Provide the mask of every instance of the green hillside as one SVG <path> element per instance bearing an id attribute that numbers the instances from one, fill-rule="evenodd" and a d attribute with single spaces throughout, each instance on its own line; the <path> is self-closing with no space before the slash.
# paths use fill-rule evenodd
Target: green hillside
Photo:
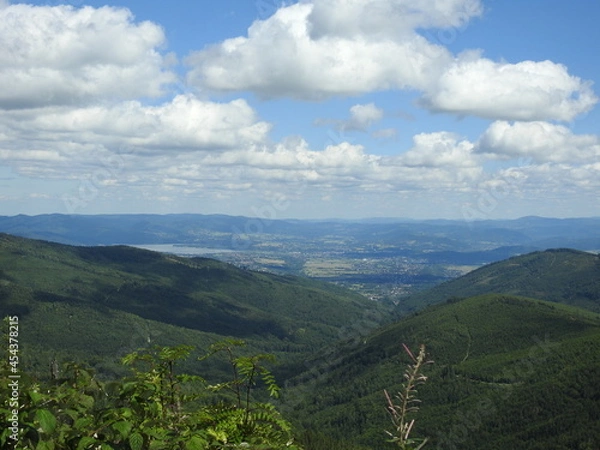
<path id="1" fill-rule="evenodd" d="M 422 407 L 416 416 L 415 435 L 431 437 L 426 448 L 453 449 L 597 449 L 600 444 L 600 316 L 584 310 L 548 302 L 505 295 L 485 295 L 433 306 L 373 333 L 365 340 L 341 345 L 307 364 L 303 373 L 289 382 L 287 397 L 282 407 L 289 417 L 293 417 L 298 427 L 307 430 L 318 430 L 332 438 L 361 444 L 370 449 L 389 448 L 384 431 L 392 426 L 385 410 L 384 388 L 392 393 L 400 391 L 405 365 L 410 361 L 402 347 L 403 342 L 415 350 L 423 342 L 434 364 L 425 369 L 429 380 L 419 390 Z"/>
<path id="2" fill-rule="evenodd" d="M 124 246 L 76 247 L 0 234 L 0 311 L 3 316 L 19 316 L 20 369 L 26 372 L 47 374 L 50 361 L 84 360 L 92 365 L 101 378 L 122 374 L 117 359 L 141 347 L 192 345 L 200 355 L 227 335 L 246 340 L 248 353 L 266 352 L 276 354 L 280 362 L 274 373 L 284 387 L 277 407 L 303 436 L 306 450 L 369 450 L 391 448 L 384 431 L 392 426 L 385 410 L 384 388 L 393 393 L 400 389 L 408 358 L 401 344 L 415 349 L 423 342 L 435 364 L 426 367 L 428 382 L 418 390 L 422 403 L 413 434 L 431 437 L 425 449 L 600 449 L 600 316 L 596 313 L 600 308 L 600 257 L 571 249 L 537 252 L 489 265 L 405 301 L 401 310 L 437 303 L 376 330 L 377 325 L 394 319 L 383 306 L 335 286 L 299 278 L 244 270 L 211 259 L 177 257 Z M 181 368 L 220 381 L 229 368 L 217 359 L 202 367 L 192 357 Z"/>
<path id="3" fill-rule="evenodd" d="M 189 344 L 204 349 L 225 335 L 247 340 L 250 351 L 265 351 L 277 354 L 283 362 L 293 356 L 300 357 L 340 338 L 340 330 L 350 323 L 361 323 L 366 330 L 387 317 L 387 312 L 380 306 L 348 291 L 326 284 L 303 279 L 242 270 L 227 264 L 204 258 L 187 259 L 123 246 L 105 247 L 75 247 L 0 234 L 0 311 L 3 316 L 20 315 L 23 365 L 31 370 L 45 370 L 51 360 L 89 360 L 101 373 L 116 370 L 111 361 L 141 346 Z"/>
<path id="4" fill-rule="evenodd" d="M 403 311 L 419 309 L 425 305 L 441 302 L 454 297 L 462 298 L 491 293 L 499 293 L 544 299 L 549 301 L 562 303 L 600 312 L 600 255 L 569 249 L 553 249 L 518 256 L 487 265 L 471 272 L 464 276 L 406 298 L 399 306 Z"/>

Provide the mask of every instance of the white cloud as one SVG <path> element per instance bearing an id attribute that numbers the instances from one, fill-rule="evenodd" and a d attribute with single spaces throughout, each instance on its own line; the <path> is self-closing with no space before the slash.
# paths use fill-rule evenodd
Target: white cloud
<path id="1" fill-rule="evenodd" d="M 350 38 L 360 35 L 386 39 L 390 37 L 405 36 L 417 28 L 438 28 L 461 27 L 473 17 L 482 14 L 482 7 L 479 0 L 405 0 L 401 1 L 363 0 L 313 0 L 314 6 L 308 18 L 311 37 L 317 39 L 327 36 Z"/>
<path id="2" fill-rule="evenodd" d="M 510 168 L 504 171 L 515 181 L 515 186 L 522 194 L 533 193 L 539 195 L 540 198 L 548 198 L 550 193 L 555 193 L 561 195 L 587 195 L 592 194 L 597 195 L 597 191 L 600 187 L 600 165 L 596 163 L 576 165 L 561 163 L 555 163 L 549 162 L 541 164 Z"/>
<path id="3" fill-rule="evenodd" d="M 345 129 L 354 129 L 364 131 L 371 127 L 373 123 L 377 122 L 382 119 L 384 115 L 384 111 L 376 106 L 373 102 L 368 104 L 359 104 L 355 105 L 350 108 L 351 118 L 344 128 Z"/>
<path id="4" fill-rule="evenodd" d="M 364 147 L 346 142 L 314 150 L 302 138 L 289 138 L 275 144 L 240 141 L 240 145 L 213 151 L 205 147 L 193 152 L 186 147 L 177 147 L 144 153 L 137 151 L 121 154 L 111 151 L 112 147 L 86 143 L 74 133 L 69 137 L 80 141 L 67 144 L 64 138 L 53 143 L 51 133 L 35 146 L 36 135 L 26 144 L 8 150 L 6 140 L 0 148 L 0 159 L 17 173 L 36 179 L 72 179 L 80 185 L 69 193 L 70 205 L 85 205 L 94 202 L 106 201 L 110 211 L 110 199 L 123 199 L 129 203 L 141 201 L 149 208 L 158 208 L 150 199 L 169 198 L 165 206 L 185 208 L 200 201 L 214 205 L 215 211 L 225 212 L 219 201 L 235 202 L 237 209 L 252 206 L 260 207 L 274 193 L 302 208 L 311 208 L 309 199 L 330 198 L 334 205 L 341 205 L 338 214 L 357 207 L 357 214 L 369 214 L 369 207 L 382 208 L 386 205 L 405 208 L 424 208 L 423 204 L 435 205 L 439 214 L 460 214 L 461 196 L 470 196 L 477 201 L 481 191 L 505 202 L 509 195 L 512 203 L 519 198 L 541 198 L 549 192 L 561 193 L 561 186 L 573 195 L 581 196 L 598 191 L 600 180 L 600 164 L 596 160 L 579 163 L 571 162 L 538 162 L 534 159 L 530 165 L 497 169 L 484 167 L 487 158 L 497 157 L 481 150 L 484 136 L 475 144 L 450 132 L 416 134 L 411 150 L 394 156 L 380 156 L 369 153 Z M 120 137 L 126 146 L 131 144 L 131 134 L 113 134 L 114 145 Z M 324 215 L 333 215 L 334 209 L 324 209 Z M 562 141 L 556 141 L 556 148 L 560 148 Z"/>
<path id="5" fill-rule="evenodd" d="M 514 64 L 495 62 L 484 58 L 475 50 L 454 57 L 446 47 L 432 43 L 419 33 L 425 30 L 451 28 L 454 32 L 483 11 L 478 0 L 366 0 L 314 0 L 283 7 L 266 20 L 255 21 L 249 29 L 247 37 L 236 37 L 191 54 L 187 61 L 192 66 L 187 79 L 192 85 L 218 91 L 252 91 L 265 98 L 286 96 L 299 99 L 317 100 L 339 95 L 355 95 L 378 91 L 403 89 L 420 91 L 423 96 L 421 105 L 434 111 L 496 119 L 519 120 L 556 120 L 569 121 L 592 108 L 598 102 L 589 83 L 569 74 L 565 66 L 549 61 L 525 61 Z"/>
<path id="6" fill-rule="evenodd" d="M 571 121 L 578 115 L 588 111 L 596 104 L 597 100 L 589 84 L 569 74 L 565 66 L 548 61 L 537 62 L 525 61 L 516 64 L 498 63 L 480 57 L 478 53 L 470 53 L 460 57 L 442 73 L 435 87 L 425 93 L 425 103 L 429 109 L 463 115 L 472 115 L 494 119 L 523 120 L 556 120 Z"/>
<path id="7" fill-rule="evenodd" d="M 256 147 L 209 154 L 186 154 L 167 163 L 169 179 L 178 178 L 203 182 L 204 187 L 210 186 L 215 188 L 234 182 L 248 182 L 255 192 L 272 189 L 277 185 L 280 193 L 297 192 L 299 185 L 304 189 L 319 189 L 322 195 L 341 190 L 352 192 L 366 191 L 391 193 L 398 189 L 416 191 L 440 188 L 466 190 L 468 183 L 480 178 L 482 174 L 481 168 L 475 165 L 470 150 L 474 146 L 466 141 L 458 141 L 455 136 L 441 133 L 415 137 L 416 146 L 410 151 L 414 154 L 386 157 L 366 153 L 364 147 L 345 142 L 328 146 L 321 150 L 312 150 L 304 139 L 290 138 L 271 146 Z M 432 154 L 422 155 L 418 165 L 416 159 L 419 152 Z"/>
<path id="8" fill-rule="evenodd" d="M 233 195 L 241 185 L 245 194 L 275 191 L 289 196 L 301 189 L 313 190 L 323 196 L 347 190 L 347 195 L 369 192 L 391 195 L 395 192 L 450 192 L 459 193 L 482 189 L 505 189 L 506 184 L 521 192 L 537 192 L 541 187 L 560 182 L 588 190 L 597 187 L 599 149 L 597 136 L 574 135 L 567 128 L 542 122 L 515 123 L 495 122 L 475 144 L 450 132 L 422 133 L 414 136 L 412 149 L 394 156 L 379 156 L 370 153 L 362 146 L 344 142 L 315 151 L 302 138 L 288 138 L 271 145 L 267 137 L 269 125 L 259 121 L 243 99 L 221 104 L 201 101 L 193 97 L 183 96 L 161 106 L 145 107 L 132 101 L 109 108 L 91 107 L 70 111 L 63 108 L 48 108 L 37 116 L 31 111 L 5 111 L 0 114 L 0 122 L 5 138 L 0 145 L 0 159 L 17 173 L 35 178 L 56 179 L 95 179 L 96 186 L 115 192 L 123 189 L 174 195 Z M 491 158 L 532 158 L 533 164 L 494 171 L 484 170 L 484 162 Z"/>
<path id="9" fill-rule="evenodd" d="M 580 164 L 595 162 L 600 158 L 600 138 L 596 135 L 575 135 L 567 127 L 551 123 L 538 121 L 534 122 L 521 122 L 511 123 L 504 121 L 498 121 L 491 124 L 480 138 L 477 144 L 477 152 L 501 159 L 530 158 L 539 163 L 550 162 Z"/>
<path id="10" fill-rule="evenodd" d="M 0 90 L 0 108 L 24 108 L 53 105 L 73 105 L 110 99 L 131 99 L 141 97 L 154 97 L 162 95 L 165 85 L 175 81 L 175 75 L 164 68 L 164 61 L 158 49 L 165 41 L 163 30 L 157 25 L 150 22 L 135 23 L 132 15 L 128 10 L 109 7 L 95 8 L 85 7 L 77 9 L 69 6 L 41 7 L 22 4 L 14 4 L 0 10 L 0 85 L 12 87 Z"/>
<path id="11" fill-rule="evenodd" d="M 192 54 L 187 60 L 192 67 L 187 78 L 191 84 L 210 89 L 224 91 L 236 91 L 251 90 L 264 97 L 288 96 L 305 99 L 318 99 L 336 95 L 350 95 L 388 89 L 423 87 L 433 82 L 432 76 L 445 64 L 450 61 L 451 56 L 443 47 L 435 45 L 413 31 L 403 38 L 394 40 L 391 36 L 381 35 L 380 30 L 369 35 L 358 28 L 355 33 L 332 33 L 313 38 L 314 27 L 310 20 L 315 5 L 308 3 L 298 3 L 278 10 L 275 14 L 266 20 L 254 22 L 248 31 L 248 37 L 237 37 Z M 364 15 L 370 14 L 356 3 L 353 18 L 360 9 Z M 336 14 L 343 14 L 343 7 Z"/>
<path id="12" fill-rule="evenodd" d="M 367 132 L 370 127 L 375 123 L 381 120 L 384 116 L 384 111 L 373 103 L 366 104 L 356 104 L 350 108 L 350 118 L 345 120 L 327 119 L 318 119 L 314 121 L 315 125 L 324 125 L 333 124 L 337 130 L 342 132 L 351 131 L 356 131 Z"/>
<path id="13" fill-rule="evenodd" d="M 410 167 L 420 166 L 425 167 L 474 167 L 479 165 L 480 161 L 473 153 L 473 144 L 467 140 L 459 140 L 458 136 L 453 133 L 445 132 L 438 132 L 434 133 L 422 133 L 413 137 L 414 147 L 400 157 L 401 162 Z"/>
<path id="14" fill-rule="evenodd" d="M 87 153 L 90 141 L 94 143 L 92 150 L 98 147 L 144 154 L 161 152 L 174 153 L 185 151 L 209 151 L 243 147 L 265 142 L 271 125 L 258 119 L 256 113 L 244 100 L 240 99 L 225 103 L 202 101 L 191 95 L 179 95 L 171 101 L 158 106 L 145 106 L 136 101 L 120 103 L 112 106 L 92 106 L 77 108 L 56 107 L 31 110 L 0 112 L 0 131 L 5 137 L 0 143 L 0 147 L 17 152 L 26 150 L 33 146 L 43 146 L 76 157 L 78 152 Z M 78 146 L 76 150 L 70 150 L 69 145 Z"/>
<path id="15" fill-rule="evenodd" d="M 482 11 L 478 0 L 315 0 L 280 8 L 271 18 L 253 23 L 246 37 L 231 39 L 191 55 L 189 79 L 199 87 L 225 91 L 251 90 L 265 97 L 284 96 L 307 99 L 398 89 L 416 90 L 422 94 L 422 104 L 433 111 L 502 119 L 491 124 L 475 143 L 447 131 L 415 134 L 412 147 L 393 156 L 379 156 L 367 147 L 344 141 L 342 132 L 334 145 L 313 149 L 301 136 L 270 142 L 271 124 L 263 121 L 245 99 L 216 103 L 190 94 L 148 103 L 144 98 L 160 95 L 176 77 L 166 67 L 171 57 L 159 53 L 165 41 L 162 28 L 150 22 L 136 22 L 128 10 L 113 8 L 40 7 L 0 4 L 0 83 L 11 88 L 0 91 L 0 162 L 21 176 L 76 184 L 75 201 L 81 200 L 81 188 L 90 199 L 105 199 L 110 210 L 112 199 L 125 198 L 129 206 L 144 198 L 149 209 L 159 199 L 169 205 L 184 199 L 211 199 L 217 210 L 232 201 L 241 208 L 250 200 L 277 193 L 311 208 L 311 200 L 328 199 L 332 205 L 369 211 L 381 204 L 410 204 L 416 207 L 425 200 L 451 208 L 446 199 L 480 190 L 541 198 L 546 191 L 559 192 L 562 186 L 576 194 L 597 192 L 600 181 L 600 137 L 579 134 L 547 120 L 569 121 L 589 109 L 597 102 L 589 84 L 569 74 L 564 66 L 550 62 L 495 63 L 472 51 L 457 57 L 418 33 L 428 29 L 461 27 Z M 350 108 L 345 119 L 327 121 L 339 130 L 369 132 L 374 139 L 396 137 L 394 128 L 375 129 L 387 113 L 364 97 Z M 514 166 L 514 159 L 531 161 L 528 166 Z"/>
<path id="16" fill-rule="evenodd" d="M 309 179 L 313 181 L 321 180 L 326 183 L 335 183 L 336 177 L 346 177 L 350 176 L 358 180 L 373 167 L 377 167 L 380 157 L 374 155 L 366 154 L 363 147 L 345 142 L 335 145 L 331 145 L 320 151 L 311 150 L 305 140 L 297 138 L 288 138 L 270 148 L 264 146 L 238 150 L 216 154 L 206 155 L 197 165 L 197 170 L 204 170 L 208 167 L 229 167 L 241 168 L 246 174 L 254 172 L 267 181 L 272 176 L 277 179 L 288 180 L 300 180 Z"/>

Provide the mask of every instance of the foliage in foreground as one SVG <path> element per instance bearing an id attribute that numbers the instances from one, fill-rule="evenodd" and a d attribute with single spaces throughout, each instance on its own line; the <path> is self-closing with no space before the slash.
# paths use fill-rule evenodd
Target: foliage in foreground
<path id="1" fill-rule="evenodd" d="M 18 427 L 11 429 L 11 406 L 7 400 L 1 407 L 0 412 L 4 419 L 0 441 L 2 448 L 46 450 L 74 449 L 175 450 L 208 450 L 238 448 L 300 450 L 299 446 L 294 444 L 289 423 L 284 420 L 272 404 L 253 401 L 253 392 L 259 383 L 264 386 L 272 397 L 278 396 L 278 389 L 271 374 L 262 363 L 271 357 L 264 355 L 235 357 L 234 348 L 241 345 L 241 341 L 229 340 L 212 347 L 211 353 L 226 352 L 233 376 L 231 380 L 217 385 L 209 385 L 199 376 L 178 373 L 175 369 L 177 363 L 189 356 L 192 346 L 162 347 L 132 353 L 123 358 L 123 363 L 132 367 L 132 375 L 116 382 L 100 382 L 88 369 L 69 363 L 55 380 L 43 384 L 21 377 L 20 383 Z M 9 399 L 11 394 L 8 382 L 9 366 L 2 367 L 2 399 Z"/>
<path id="2" fill-rule="evenodd" d="M 402 390 L 395 395 L 396 401 L 392 398 L 386 390 L 384 391 L 387 402 L 387 408 L 392 420 L 394 427 L 394 432 L 387 432 L 390 437 L 390 441 L 402 450 L 419 450 L 423 448 L 427 442 L 429 438 L 416 438 L 411 436 L 411 432 L 415 423 L 415 419 L 411 419 L 410 415 L 418 411 L 420 401 L 417 396 L 417 387 L 425 383 L 427 378 L 422 372 L 422 367 L 433 362 L 426 359 L 426 354 L 425 345 L 421 345 L 417 356 L 415 356 L 407 346 L 403 344 L 404 349 L 410 357 L 412 362 L 408 364 L 404 374 L 405 381 L 402 385 Z"/>

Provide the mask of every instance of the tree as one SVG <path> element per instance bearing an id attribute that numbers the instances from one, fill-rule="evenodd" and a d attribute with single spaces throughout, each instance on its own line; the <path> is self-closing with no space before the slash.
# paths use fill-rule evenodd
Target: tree
<path id="1" fill-rule="evenodd" d="M 261 363 L 272 359 L 269 355 L 236 357 L 233 349 L 244 344 L 240 341 L 226 341 L 212 347 L 210 355 L 222 351 L 228 352 L 234 376 L 232 380 L 210 386 L 200 376 L 178 373 L 176 367 L 178 362 L 188 357 L 193 349 L 189 346 L 159 347 L 132 353 L 124 357 L 122 363 L 131 367 L 133 373 L 125 378 L 110 382 L 98 381 L 89 369 L 72 363 L 64 365 L 59 377 L 44 383 L 22 378 L 21 395 L 18 417 L 18 439 L 14 441 L 9 433 L 10 419 L 8 400 L 0 408 L 4 418 L 3 429 L 0 439 L 1 448 L 16 448 L 27 450 L 97 449 L 102 450 L 217 450 L 234 448 L 302 450 L 293 441 L 290 425 L 270 403 L 254 401 L 252 393 L 260 379 L 271 396 L 276 396 L 279 390 L 271 373 Z M 234 393 L 232 401 L 225 398 L 217 403 L 208 400 L 212 393 L 226 389 Z M 9 368 L 4 362 L 2 369 L 2 399 L 10 399 L 7 391 Z"/>

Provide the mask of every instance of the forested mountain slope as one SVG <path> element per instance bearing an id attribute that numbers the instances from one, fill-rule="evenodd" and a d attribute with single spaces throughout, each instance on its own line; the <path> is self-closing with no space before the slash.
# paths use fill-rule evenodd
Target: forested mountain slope
<path id="1" fill-rule="evenodd" d="M 600 313 L 600 255 L 569 249 L 553 249 L 517 256 L 484 266 L 463 276 L 406 298 L 399 307 L 404 310 L 417 309 L 425 305 L 436 303 L 457 297 L 461 298 L 491 293 L 499 293 L 538 298 L 585 308 Z"/>
<path id="2" fill-rule="evenodd" d="M 422 403 L 413 434 L 430 437 L 431 448 L 492 449 L 597 449 L 600 444 L 600 317 L 596 312 L 599 304 L 600 258 L 593 254 L 563 249 L 532 253 L 495 263 L 406 300 L 399 308 L 419 310 L 379 329 L 375 326 L 394 317 L 385 307 L 335 286 L 300 278 L 248 271 L 210 259 L 177 257 L 123 246 L 99 247 L 75 247 L 0 234 L 0 313 L 18 317 L 22 371 L 47 372 L 50 361 L 83 360 L 92 364 L 100 376 L 110 377 L 118 373 L 118 358 L 142 346 L 190 344 L 202 351 L 228 335 L 248 341 L 248 352 L 276 353 L 281 364 L 275 368 L 279 381 L 285 385 L 278 408 L 303 431 L 307 450 L 342 448 L 389 449 L 384 431 L 391 427 L 382 390 L 399 391 L 408 358 L 401 344 L 416 349 L 422 342 L 435 362 L 427 367 L 428 382 L 418 390 Z M 216 362 L 209 367 L 185 366 L 186 371 L 202 370 L 203 377 L 221 378 L 226 368 Z"/>
<path id="3" fill-rule="evenodd" d="M 387 309 L 358 295 L 331 285 L 289 276 L 284 277 L 244 270 L 207 258 L 182 258 L 123 246 L 105 247 L 75 247 L 0 234 L 0 312 L 4 315 L 19 315 L 22 325 L 23 363 L 37 368 L 46 367 L 51 358 L 87 359 L 109 371 L 109 361 L 140 346 L 189 344 L 204 348 L 227 335 L 247 340 L 251 349 L 276 353 L 283 357 L 306 354 L 338 339 L 343 328 L 350 323 L 360 323 L 366 330 L 387 318 Z"/>
<path id="4" fill-rule="evenodd" d="M 596 449 L 600 444 L 600 316 L 584 310 L 543 301 L 505 295 L 485 295 L 433 306 L 373 333 L 367 339 L 341 345 L 306 364 L 304 372 L 289 382 L 289 392 L 283 408 L 305 430 L 319 430 L 334 439 L 361 444 L 370 449 L 386 449 L 384 430 L 391 428 L 391 422 L 385 411 L 384 388 L 393 393 L 400 390 L 405 367 L 410 360 L 403 348 L 403 343 L 416 350 L 419 344 L 425 344 L 433 364 L 424 369 L 429 380 L 418 390 L 422 405 L 421 410 L 411 417 L 416 419 L 414 435 L 432 439 L 425 448 L 454 449 Z"/>

